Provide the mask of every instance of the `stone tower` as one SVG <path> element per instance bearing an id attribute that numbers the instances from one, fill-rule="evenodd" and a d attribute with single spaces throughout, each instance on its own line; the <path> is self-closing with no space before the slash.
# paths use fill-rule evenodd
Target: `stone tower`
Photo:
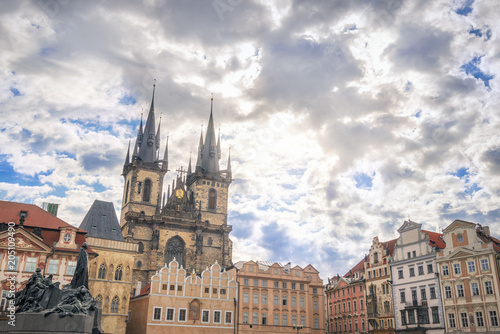
<path id="1" fill-rule="evenodd" d="M 205 138 L 201 134 L 198 151 L 198 157 L 194 172 L 189 158 L 188 169 L 178 168 L 173 182 L 167 186 L 166 193 L 163 188 L 163 179 L 168 171 L 168 141 L 166 144 L 163 159 L 159 159 L 160 137 L 160 125 L 155 133 L 154 114 L 154 88 L 153 99 L 144 130 L 141 121 L 133 153 L 130 160 L 130 144 L 123 171 L 125 183 L 120 224 L 123 235 L 126 241 L 138 244 L 139 252 L 135 259 L 133 271 L 133 288 L 138 289 L 149 283 L 149 279 L 158 270 L 175 258 L 189 273 L 193 270 L 200 273 L 216 261 L 223 267 L 232 265 L 232 241 L 228 238 L 233 226 L 227 225 L 228 191 L 232 179 L 230 155 L 225 170 L 219 168 L 221 153 L 220 133 L 216 139 L 213 117 L 213 98 L 211 104 L 210 116 Z"/>

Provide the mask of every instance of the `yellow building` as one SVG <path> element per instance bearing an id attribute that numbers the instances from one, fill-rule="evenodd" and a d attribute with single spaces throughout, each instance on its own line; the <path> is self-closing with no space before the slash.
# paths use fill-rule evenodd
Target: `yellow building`
<path id="1" fill-rule="evenodd" d="M 235 314 L 237 302 L 237 283 L 225 270 L 221 271 L 221 266 L 215 262 L 209 270 L 208 266 L 199 276 L 193 271 L 189 276 L 183 267 L 175 259 L 162 268 L 151 277 L 150 283 L 136 296 L 130 300 L 130 321 L 127 325 L 127 334 L 156 334 L 162 333 L 185 334 L 229 334 L 235 332 Z"/>
<path id="2" fill-rule="evenodd" d="M 325 304 L 323 280 L 319 277 L 319 273 L 312 265 L 308 265 L 303 269 L 298 266 L 291 268 L 290 263 L 284 266 L 280 264 L 260 261 L 241 261 L 234 264 L 228 271 L 231 275 L 236 276 L 239 287 L 239 305 L 237 317 L 238 325 L 238 333 L 242 334 L 249 333 L 272 333 L 295 332 L 294 326 L 303 326 L 299 333 L 325 333 Z"/>
<path id="3" fill-rule="evenodd" d="M 446 333 L 466 333 L 470 332 L 499 333 L 500 329 L 499 319 L 500 315 L 500 286 L 498 261 L 500 250 L 500 241 L 490 235 L 489 227 L 461 220 L 456 220 L 443 230 L 443 239 L 446 244 L 446 248 L 439 251 L 436 256 L 436 262 L 439 269 L 441 292 L 446 328 Z"/>
<path id="4" fill-rule="evenodd" d="M 180 264 L 190 272 L 194 269 L 199 274 L 208 266 L 216 261 L 224 267 L 232 265 L 232 243 L 228 236 L 232 229 L 227 223 L 228 190 L 232 180 L 230 157 L 224 170 L 219 168 L 219 161 L 221 157 L 220 134 L 217 141 L 214 126 L 213 115 L 211 110 L 205 140 L 200 134 L 197 162 L 193 170 L 190 158 L 187 171 L 181 167 L 177 172 L 177 177 L 165 193 L 163 180 L 168 170 L 168 142 L 165 148 L 163 158 L 160 160 L 160 124 L 157 129 L 155 123 L 154 91 L 153 98 L 145 126 L 141 123 L 131 156 L 130 147 L 126 157 L 123 172 L 125 182 L 120 222 L 123 235 L 127 241 L 138 245 L 139 253 L 135 258 L 133 269 L 134 288 L 140 281 L 143 287 L 157 271 L 175 258 Z"/>
<path id="5" fill-rule="evenodd" d="M 134 262 L 134 257 L 138 252 L 138 244 L 125 242 L 120 230 L 113 204 L 109 202 L 105 202 L 96 200 L 81 223 L 80 228 L 87 230 L 87 243 L 99 256 L 89 261 L 89 289 L 102 310 L 101 327 L 105 333 L 124 334 L 126 329 L 126 322 L 128 317 L 130 294 L 132 287 L 132 270 Z"/>

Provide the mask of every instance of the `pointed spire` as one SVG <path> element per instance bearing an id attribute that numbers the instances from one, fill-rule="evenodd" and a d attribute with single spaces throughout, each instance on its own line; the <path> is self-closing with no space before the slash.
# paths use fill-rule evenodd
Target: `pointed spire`
<path id="1" fill-rule="evenodd" d="M 217 144 L 217 148 L 218 160 L 222 159 L 221 158 L 221 154 L 220 137 L 220 127 L 219 125 L 218 137 Z"/>
<path id="2" fill-rule="evenodd" d="M 229 148 L 229 153 L 227 166 L 226 171 L 227 169 L 226 178 L 228 178 L 230 181 L 232 177 L 231 163 L 231 159 L 230 150 Z"/>
<path id="3" fill-rule="evenodd" d="M 162 169 L 165 170 L 169 169 L 168 168 L 168 147 L 169 137 L 167 134 L 167 140 L 165 148 L 165 152 L 164 152 Z"/>
<path id="4" fill-rule="evenodd" d="M 191 159 L 191 153 L 193 152 L 190 152 L 190 156 L 188 166 L 187 174 L 188 176 L 192 174 Z"/>
<path id="5" fill-rule="evenodd" d="M 197 160 L 196 167 L 201 167 L 202 163 L 203 151 L 203 124 L 201 124 L 200 139 L 199 141 L 198 154 Z"/>
<path id="6" fill-rule="evenodd" d="M 146 142 L 141 144 L 139 148 L 139 158 L 143 161 L 153 163 L 156 157 L 156 146 L 155 121 L 154 102 L 154 98 L 155 88 L 156 84 L 153 85 L 153 90 L 151 106 L 143 132 L 144 138 Z"/>
<path id="7" fill-rule="evenodd" d="M 143 134 L 143 124 L 142 120 L 143 116 L 143 113 L 141 113 L 141 120 L 140 125 L 137 131 L 137 138 L 134 147 L 133 157 L 134 157 L 138 156 L 138 152 L 142 142 Z"/>
<path id="8" fill-rule="evenodd" d="M 159 150 L 160 146 L 160 133 L 161 121 L 162 117 L 160 115 L 160 118 L 158 128 L 156 134 L 156 149 Z"/>
<path id="9" fill-rule="evenodd" d="M 125 165 L 128 165 L 130 162 L 130 148 L 131 142 L 129 139 L 129 143 L 126 157 L 125 161 Z"/>
<path id="10" fill-rule="evenodd" d="M 211 102 L 211 110 L 210 114 L 209 123 L 207 127 L 207 131 L 204 144 L 202 156 L 202 162 L 201 166 L 206 172 L 215 173 L 219 172 L 219 166 L 217 154 L 217 145 L 215 135 L 214 123 L 213 118 L 213 96 Z"/>

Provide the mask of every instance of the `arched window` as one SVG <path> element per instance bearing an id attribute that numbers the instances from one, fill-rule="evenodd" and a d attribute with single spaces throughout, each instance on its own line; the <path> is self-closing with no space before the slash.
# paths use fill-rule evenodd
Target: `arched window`
<path id="1" fill-rule="evenodd" d="M 105 279 L 106 277 L 106 266 L 105 264 L 101 264 L 99 268 L 98 277 L 98 279 Z"/>
<path id="2" fill-rule="evenodd" d="M 117 268 L 115 272 L 115 280 L 122 280 L 122 276 L 123 268 L 121 264 L 117 267 Z"/>
<path id="3" fill-rule="evenodd" d="M 146 179 L 144 183 L 143 200 L 144 202 L 148 202 L 150 201 L 151 187 L 151 181 L 150 179 Z"/>
<path id="4" fill-rule="evenodd" d="M 185 246 L 185 242 L 179 236 L 175 236 L 171 238 L 167 241 L 167 242 L 165 250 L 165 263 L 168 265 L 175 257 L 175 259 L 179 264 L 180 265 L 185 266 L 184 260 Z"/>
<path id="5" fill-rule="evenodd" d="M 143 253 L 144 251 L 144 246 L 142 242 L 139 242 L 138 245 L 138 251 L 139 253 Z"/>
<path id="6" fill-rule="evenodd" d="M 216 206 L 216 190 L 212 188 L 212 189 L 209 190 L 208 207 L 209 210 L 215 210 Z"/>
<path id="7" fill-rule="evenodd" d="M 119 298 L 116 296 L 112 299 L 110 313 L 118 313 L 119 302 Z"/>
<path id="8" fill-rule="evenodd" d="M 137 261 L 136 267 L 139 268 L 143 267 L 142 266 L 142 262 L 141 261 Z"/>
<path id="9" fill-rule="evenodd" d="M 212 246 L 213 241 L 211 237 L 209 237 L 208 240 L 208 246 Z"/>
<path id="10" fill-rule="evenodd" d="M 100 308 L 102 308 L 102 296 L 100 295 L 99 294 L 96 298 L 97 307 Z"/>
<path id="11" fill-rule="evenodd" d="M 126 204 L 128 200 L 129 186 L 129 179 L 127 182 L 125 195 L 125 199 L 124 204 Z"/>

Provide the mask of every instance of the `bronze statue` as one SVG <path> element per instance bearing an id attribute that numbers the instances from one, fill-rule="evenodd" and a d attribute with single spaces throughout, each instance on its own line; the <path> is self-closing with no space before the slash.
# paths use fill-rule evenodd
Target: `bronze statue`
<path id="1" fill-rule="evenodd" d="M 71 288 L 75 289 L 81 286 L 85 286 L 89 290 L 88 283 L 88 255 L 86 251 L 87 249 L 87 244 L 88 243 L 84 242 L 81 247 L 79 253 L 75 271 L 73 278 L 71 282 Z"/>

